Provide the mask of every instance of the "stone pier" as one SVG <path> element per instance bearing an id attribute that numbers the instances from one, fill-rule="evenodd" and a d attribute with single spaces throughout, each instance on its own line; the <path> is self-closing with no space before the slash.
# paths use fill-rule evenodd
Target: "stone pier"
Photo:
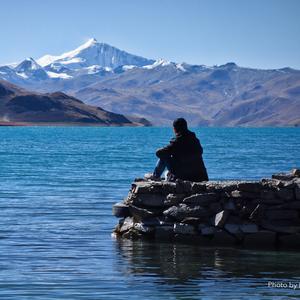
<path id="1" fill-rule="evenodd" d="M 272 178 L 258 181 L 219 181 L 193 182 L 177 180 L 176 182 L 135 180 L 132 185 L 128 195 L 124 201 L 114 205 L 113 214 L 119 218 L 119 222 L 115 228 L 114 232 L 118 237 L 136 239 L 143 238 L 164 241 L 178 241 L 199 244 L 205 246 L 235 246 L 249 248 L 255 248 L 264 247 L 278 249 L 295 248 L 300 250 L 300 169 L 294 169 L 289 173 L 272 175 Z"/>

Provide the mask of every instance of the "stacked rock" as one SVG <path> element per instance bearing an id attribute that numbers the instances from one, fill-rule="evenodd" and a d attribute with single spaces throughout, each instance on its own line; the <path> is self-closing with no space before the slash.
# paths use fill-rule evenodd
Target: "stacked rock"
<path id="1" fill-rule="evenodd" d="M 263 179 L 259 181 L 219 181 L 193 182 L 177 180 L 176 182 L 135 180 L 127 197 L 122 203 L 117 203 L 113 208 L 113 212 L 120 220 L 114 231 L 115 235 L 127 238 L 143 238 L 198 243 L 205 246 L 224 245 L 228 246 L 239 245 L 247 247 L 257 247 L 261 246 L 274 247 L 300 247 L 300 169 L 293 169 L 289 174 L 273 174 L 271 179 Z"/>

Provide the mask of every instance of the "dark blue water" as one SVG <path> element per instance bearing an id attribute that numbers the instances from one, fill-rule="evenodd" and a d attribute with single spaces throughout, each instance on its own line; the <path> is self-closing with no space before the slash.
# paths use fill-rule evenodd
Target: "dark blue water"
<path id="1" fill-rule="evenodd" d="M 117 220 L 111 216 L 111 205 L 126 196 L 132 179 L 152 170 L 155 161 L 154 152 L 156 148 L 164 145 L 173 136 L 170 128 L 79 128 L 73 127 L 49 128 L 45 127 L 11 128 L 1 127 L 0 132 L 0 299 L 220 299 L 282 299 L 300 297 L 300 285 L 297 289 L 268 287 L 268 282 L 300 283 L 300 254 L 296 252 L 274 252 L 203 248 L 174 244 L 116 241 L 111 236 L 111 232 Z M 224 129 L 208 128 L 196 130 L 204 149 L 204 159 L 211 179 L 247 178 L 256 179 L 281 171 L 285 171 L 300 165 L 300 129 L 295 128 L 271 129 Z"/>

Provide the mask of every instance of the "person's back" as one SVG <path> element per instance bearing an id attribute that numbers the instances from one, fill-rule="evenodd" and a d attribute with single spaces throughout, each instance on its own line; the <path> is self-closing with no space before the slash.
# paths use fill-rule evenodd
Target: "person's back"
<path id="1" fill-rule="evenodd" d="M 188 130 L 186 121 L 181 117 L 173 122 L 174 130 L 176 137 L 171 140 L 169 145 L 163 148 L 157 150 L 156 154 L 159 160 L 153 174 L 154 178 L 159 178 L 166 167 L 172 174 L 174 178 L 193 181 L 207 181 L 208 177 L 202 157 L 203 150 L 201 145 L 195 134 Z"/>
<path id="2" fill-rule="evenodd" d="M 183 180 L 198 181 L 207 181 L 208 179 L 207 173 L 203 161 L 202 156 L 203 150 L 199 140 L 193 132 L 187 130 L 187 131 L 176 136 L 174 140 L 174 150 L 171 159 L 171 173 L 173 173 L 175 177 Z"/>

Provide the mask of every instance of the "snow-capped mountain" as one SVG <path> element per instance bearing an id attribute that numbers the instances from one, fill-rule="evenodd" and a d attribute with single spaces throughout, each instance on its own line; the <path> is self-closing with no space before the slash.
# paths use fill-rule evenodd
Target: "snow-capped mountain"
<path id="1" fill-rule="evenodd" d="M 18 64 L 14 65 L 0 66 L 0 79 L 3 79 L 16 84 L 27 85 L 25 84 L 32 81 L 36 82 L 43 81 L 49 79 L 49 77 L 46 71 L 32 58 L 26 58 L 25 60 Z"/>
<path id="2" fill-rule="evenodd" d="M 300 71 L 289 68 L 266 70 L 239 67 L 234 63 L 210 67 L 202 65 L 194 65 L 172 62 L 163 59 L 153 60 L 131 54 L 104 43 L 99 43 L 95 39 L 91 39 L 76 49 L 58 56 L 46 55 L 36 60 L 29 58 L 18 64 L 12 65 L 0 66 L 0 78 L 28 89 L 43 92 L 61 91 L 73 95 L 85 102 L 96 105 L 113 112 L 141 117 L 145 117 L 154 124 L 167 125 L 176 117 L 182 116 L 187 118 L 192 125 L 227 126 L 300 125 Z"/>
<path id="3" fill-rule="evenodd" d="M 31 58 L 27 58 L 16 66 L 14 69 L 17 75 L 25 79 L 32 78 L 38 80 L 44 80 L 49 78 L 47 73 L 34 59 L 30 57 Z"/>
<path id="4" fill-rule="evenodd" d="M 82 45 L 74 50 L 63 54 L 59 56 L 46 55 L 37 60 L 41 66 L 46 66 L 54 63 L 63 65 L 70 69 L 76 69 L 90 67 L 95 65 L 100 66 L 104 68 L 108 68 L 113 69 L 123 65 L 128 65 L 141 66 L 148 65 L 154 63 L 154 61 L 139 56 L 133 55 L 104 43 L 99 43 L 94 37 Z"/>
<path id="5" fill-rule="evenodd" d="M 0 66 L 0 78 L 29 89 L 37 90 L 45 92 L 59 89 L 60 90 L 67 91 L 81 88 L 115 74 L 120 74 L 138 68 L 149 70 L 153 70 L 166 67 L 176 70 L 185 71 L 181 64 L 177 64 L 161 59 L 157 60 L 149 59 L 140 56 L 134 55 L 104 43 L 99 43 L 94 37 L 74 50 L 62 54 L 57 56 L 51 55 L 46 55 L 36 60 L 30 57 L 19 63 L 4 66 Z M 39 84 L 42 80 L 43 84 Z"/>
<path id="6" fill-rule="evenodd" d="M 40 58 L 36 61 L 32 58 L 27 58 L 18 64 L 0 66 L 0 79 L 4 79 L 16 84 L 26 87 L 35 87 L 35 81 L 46 80 L 48 85 L 53 81 L 57 84 L 57 80 L 65 80 L 76 79 L 83 76 L 95 77 L 95 79 L 114 73 L 114 69 L 118 73 L 123 72 L 136 67 L 150 67 L 154 64 L 155 68 L 155 60 L 144 58 L 140 56 L 134 55 L 104 43 L 99 43 L 94 37 L 74 50 L 62 54 L 57 56 L 50 55 L 46 55 Z"/>
<path id="7" fill-rule="evenodd" d="M 31 58 L 27 58 L 19 64 L 14 68 L 17 72 L 24 72 L 36 70 L 41 69 L 41 67 L 34 59 L 30 57 Z"/>

